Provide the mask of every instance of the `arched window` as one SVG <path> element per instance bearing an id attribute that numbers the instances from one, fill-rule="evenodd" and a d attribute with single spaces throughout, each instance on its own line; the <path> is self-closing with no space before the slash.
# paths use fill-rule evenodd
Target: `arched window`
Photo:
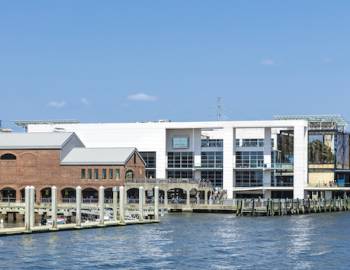
<path id="1" fill-rule="evenodd" d="M 16 160 L 16 156 L 10 153 L 6 153 L 6 154 L 1 155 L 0 159 L 3 160 Z"/>
<path id="2" fill-rule="evenodd" d="M 132 170 L 128 170 L 125 175 L 125 179 L 128 180 L 132 180 L 134 178 L 134 174 Z"/>

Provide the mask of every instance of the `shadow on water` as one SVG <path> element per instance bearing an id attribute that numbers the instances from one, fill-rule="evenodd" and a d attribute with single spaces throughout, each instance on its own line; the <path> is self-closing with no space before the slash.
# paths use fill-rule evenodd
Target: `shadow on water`
<path id="1" fill-rule="evenodd" d="M 92 230 L 70 231 L 45 234 L 38 234 L 0 238 L 2 265 L 8 265 L 7 269 L 129 269 L 282 269 L 350 269 L 350 264 L 347 258 L 348 254 L 350 214 L 345 213 L 320 214 L 288 217 L 236 217 L 232 215 L 220 214 L 170 214 L 163 218 L 160 224 L 118 227 Z"/>

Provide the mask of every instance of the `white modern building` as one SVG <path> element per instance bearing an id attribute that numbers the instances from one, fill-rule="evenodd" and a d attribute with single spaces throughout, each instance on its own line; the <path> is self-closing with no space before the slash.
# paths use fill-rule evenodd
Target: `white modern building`
<path id="1" fill-rule="evenodd" d="M 226 121 L 204 122 L 171 122 L 165 121 L 141 123 L 90 123 L 92 124 L 50 122 L 46 123 L 34 122 L 25 123 L 28 132 L 75 132 L 87 147 L 136 147 L 143 156 L 147 164 L 147 176 L 155 178 L 171 178 L 204 180 L 211 181 L 215 187 L 222 188 L 227 191 L 228 197 L 245 196 L 275 197 L 284 196 L 298 198 L 304 198 L 306 188 L 308 184 L 308 120 L 273 120 L 271 121 Z M 282 140 L 290 141 L 290 144 L 285 144 L 287 149 L 278 149 L 278 143 Z"/>

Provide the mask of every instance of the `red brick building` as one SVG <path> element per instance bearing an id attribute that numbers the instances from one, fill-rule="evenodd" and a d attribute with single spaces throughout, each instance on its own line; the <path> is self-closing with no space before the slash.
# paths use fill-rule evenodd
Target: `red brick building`
<path id="1" fill-rule="evenodd" d="M 86 148 L 75 133 L 0 133 L 0 201 L 22 201 L 24 197 L 24 188 L 28 185 L 34 186 L 36 191 L 36 202 L 50 200 L 52 185 L 57 187 L 59 201 L 75 200 L 75 187 L 82 186 L 83 200 L 97 200 L 99 187 L 104 185 L 106 198 L 112 198 L 112 187 L 123 185 L 126 179 L 143 179 L 145 175 L 145 163 L 136 148 Z"/>

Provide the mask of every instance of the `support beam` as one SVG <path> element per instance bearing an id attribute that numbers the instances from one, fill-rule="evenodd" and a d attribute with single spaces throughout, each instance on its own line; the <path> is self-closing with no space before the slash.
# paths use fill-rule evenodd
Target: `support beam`
<path id="1" fill-rule="evenodd" d="M 104 225 L 104 188 L 105 187 L 101 186 L 99 188 L 99 207 L 100 225 Z"/>
<path id="2" fill-rule="evenodd" d="M 141 185 L 141 187 L 139 187 L 139 217 L 140 221 L 143 221 L 144 215 L 143 211 L 144 201 L 144 189 Z"/>
<path id="3" fill-rule="evenodd" d="M 52 186 L 51 189 L 51 211 L 52 225 L 52 229 L 57 229 L 57 190 L 56 186 Z"/>
<path id="4" fill-rule="evenodd" d="M 271 170 L 272 166 L 271 153 L 272 149 L 271 136 L 271 128 L 264 128 L 264 146 L 263 150 L 264 158 L 264 166 L 265 168 L 263 172 L 263 186 L 266 187 L 270 187 L 271 185 Z"/>
<path id="5" fill-rule="evenodd" d="M 120 195 L 119 202 L 119 222 L 122 224 L 126 223 L 125 222 L 125 208 L 124 204 L 125 200 L 124 198 L 125 196 L 125 188 L 124 186 L 120 186 L 119 189 L 119 197 Z"/>
<path id="6" fill-rule="evenodd" d="M 113 219 L 116 223 L 117 222 L 118 208 L 118 189 L 117 187 L 113 187 Z"/>
<path id="7" fill-rule="evenodd" d="M 76 226 L 79 227 L 81 226 L 81 211 L 82 195 L 82 189 L 79 185 L 77 188 L 76 186 Z"/>
<path id="8" fill-rule="evenodd" d="M 155 220 L 159 220 L 159 188 L 157 185 L 154 189 L 154 216 Z"/>

